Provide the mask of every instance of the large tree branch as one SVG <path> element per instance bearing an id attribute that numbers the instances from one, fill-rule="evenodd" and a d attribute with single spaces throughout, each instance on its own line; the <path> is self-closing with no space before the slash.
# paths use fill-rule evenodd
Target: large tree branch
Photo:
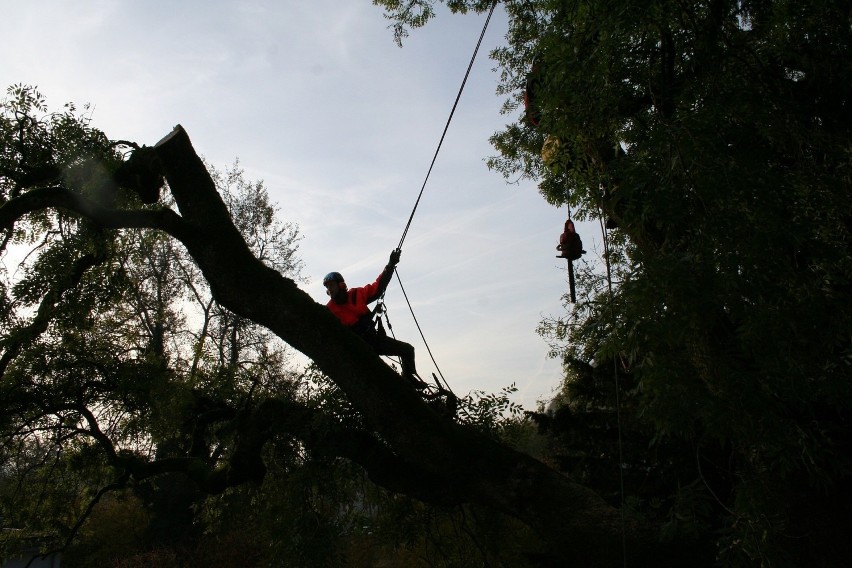
<path id="1" fill-rule="evenodd" d="M 373 482 L 392 491 L 406 494 L 430 503 L 453 504 L 464 502 L 465 496 L 452 492 L 443 478 L 430 475 L 399 456 L 386 444 L 370 433 L 360 429 L 346 427 L 333 418 L 317 410 L 292 402 L 272 399 L 263 402 L 254 414 L 256 419 L 267 421 L 268 427 L 256 430 L 261 432 L 272 430 L 289 434 L 302 440 L 310 451 L 318 457 L 334 458 L 341 457 L 349 459 L 363 467 Z"/>
<path id="2" fill-rule="evenodd" d="M 621 514 L 588 488 L 581 486 L 539 462 L 449 420 L 426 405 L 413 388 L 382 362 L 361 339 L 344 328 L 335 317 L 289 280 L 254 257 L 235 226 L 202 161 L 195 152 L 185 131 L 180 126 L 154 147 L 181 215 L 168 211 L 115 211 L 58 188 L 30 191 L 0 207 L 0 228 L 35 210 L 56 206 L 79 213 L 106 227 L 147 227 L 164 230 L 182 242 L 204 275 L 216 300 L 228 309 L 267 328 L 307 356 L 343 390 L 375 437 L 356 431 L 336 430 L 337 439 L 301 429 L 301 436 L 321 455 L 344 455 L 362 464 L 376 481 L 392 489 L 433 501 L 438 487 L 454 502 L 460 500 L 487 505 L 526 522 L 557 550 L 574 561 L 602 566 L 621 564 L 622 536 L 631 544 L 631 556 L 639 554 L 638 543 L 653 541 L 653 532 L 628 519 L 623 526 Z M 263 478 L 264 468 L 259 456 L 262 445 L 280 428 L 271 422 L 282 417 L 259 405 L 238 429 L 238 443 L 227 466 L 214 469 L 200 459 L 184 458 L 132 465 L 134 477 L 155 475 L 158 471 L 183 471 L 208 491 Z M 300 413 L 290 407 L 295 421 Z"/>
<path id="3" fill-rule="evenodd" d="M 241 418 L 229 413 L 225 418 L 238 420 L 237 439 L 230 458 L 223 465 L 215 466 L 207 459 L 199 457 L 176 457 L 145 461 L 133 454 L 117 451 L 110 437 L 101 430 L 94 414 L 84 406 L 72 405 L 67 407 L 81 413 L 89 427 L 77 431 L 93 438 L 105 452 L 108 462 L 124 475 L 132 477 L 137 482 L 166 473 L 181 473 L 193 480 L 201 490 L 211 494 L 218 494 L 230 487 L 249 482 L 261 483 L 266 469 L 260 458 L 262 446 L 273 437 L 284 434 L 300 439 L 314 456 L 326 459 L 346 458 L 362 466 L 375 483 L 396 492 L 410 495 L 424 501 L 439 504 L 457 504 L 466 501 L 465 496 L 448 491 L 443 479 L 429 476 L 396 455 L 388 446 L 366 431 L 346 427 L 319 411 L 294 402 L 276 399 L 268 399 Z"/>
<path id="4" fill-rule="evenodd" d="M 109 208 L 62 187 L 49 187 L 31 190 L 4 203 L 0 208 L 0 229 L 7 229 L 24 216 L 43 209 L 56 208 L 68 210 L 79 214 L 106 228 L 148 228 L 161 230 L 180 240 L 188 238 L 187 227 L 175 212 L 166 208 L 146 210 L 121 210 Z"/>
<path id="5" fill-rule="evenodd" d="M 399 458 L 429 477 L 441 479 L 448 492 L 466 496 L 470 501 L 489 505 L 528 523 L 557 548 L 567 549 L 573 558 L 603 565 L 620 563 L 622 536 L 635 543 L 653 540 L 646 531 L 628 519 L 623 526 L 621 514 L 593 492 L 530 458 L 443 418 L 423 403 L 414 390 L 377 357 L 361 339 L 350 333 L 324 308 L 289 280 L 256 260 L 234 226 L 205 166 L 195 152 L 185 131 L 179 126 L 155 146 L 166 177 L 183 219 L 197 232 L 183 242 L 208 281 L 214 296 L 223 306 L 266 327 L 308 356 L 344 391 L 370 427 L 377 432 Z"/>

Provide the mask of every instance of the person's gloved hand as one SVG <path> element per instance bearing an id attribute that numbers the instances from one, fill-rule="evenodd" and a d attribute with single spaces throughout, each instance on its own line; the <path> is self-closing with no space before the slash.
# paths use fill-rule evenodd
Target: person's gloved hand
<path id="1" fill-rule="evenodd" d="M 399 263 L 401 254 L 401 249 L 396 249 L 391 252 L 389 257 L 388 266 L 392 268 L 396 266 Z"/>

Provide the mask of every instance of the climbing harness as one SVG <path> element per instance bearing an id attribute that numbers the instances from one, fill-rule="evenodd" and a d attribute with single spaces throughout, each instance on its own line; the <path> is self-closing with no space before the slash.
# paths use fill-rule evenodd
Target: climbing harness
<path id="1" fill-rule="evenodd" d="M 386 308 L 382 299 L 377 302 L 376 307 L 372 310 L 374 326 L 377 334 L 382 337 L 387 337 L 387 333 L 383 324 L 382 319 L 383 314 L 387 320 Z M 390 323 L 388 319 L 388 325 L 390 328 Z"/>

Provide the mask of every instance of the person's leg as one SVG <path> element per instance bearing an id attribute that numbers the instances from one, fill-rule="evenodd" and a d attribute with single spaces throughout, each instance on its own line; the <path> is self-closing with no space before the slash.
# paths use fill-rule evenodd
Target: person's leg
<path id="1" fill-rule="evenodd" d="M 405 342 L 400 341 L 390 337 L 382 336 L 376 336 L 371 343 L 377 354 L 381 355 L 398 356 L 402 367 L 402 374 L 410 377 L 417 375 L 415 364 L 415 352 L 413 346 Z"/>

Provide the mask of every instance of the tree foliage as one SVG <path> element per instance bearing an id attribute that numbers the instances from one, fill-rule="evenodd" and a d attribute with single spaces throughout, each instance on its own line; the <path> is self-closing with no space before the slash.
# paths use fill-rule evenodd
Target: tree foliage
<path id="1" fill-rule="evenodd" d="M 247 565 L 286 559 L 294 565 L 317 566 L 376 559 L 409 566 L 415 557 L 449 565 L 483 561 L 521 565 L 525 546 L 543 547 L 532 533 L 494 513 L 507 513 L 548 532 L 563 532 L 525 504 L 541 483 L 565 491 L 564 499 L 590 507 L 603 525 L 599 540 L 615 539 L 611 518 L 616 514 L 592 493 L 499 442 L 502 412 L 517 416 L 518 408 L 508 400 L 512 387 L 499 394 L 475 393 L 459 399 L 457 423 L 440 398 L 425 399 L 298 287 L 297 227 L 280 223 L 262 185 L 246 181 L 238 166 L 222 172 L 203 164 L 180 127 L 153 147 L 108 139 L 71 105 L 59 114 L 50 113 L 33 87 L 13 87 L 1 108 L 5 140 L 0 221 L 4 236 L 3 317 L 0 387 L 0 507 L 3 525 L 3 555 L 13 554 L 22 540 L 41 539 L 44 552 L 60 549 L 74 566 L 234 564 L 234 553 Z M 281 339 L 312 357 L 316 366 L 297 374 L 288 365 L 288 348 Z M 511 526 L 513 544 L 496 547 Z M 591 545 L 575 556 L 597 555 Z"/>
<path id="2" fill-rule="evenodd" d="M 133 230 L 114 232 L 63 211 L 31 215 L 6 230 L 4 245 L 4 320 L 2 341 L 3 525 L 26 528 L 25 534 L 45 535 L 57 547 L 80 530 L 80 522 L 106 489 L 129 487 L 128 474 L 114 471 L 117 464 L 164 463 L 171 459 L 192 457 L 201 468 L 223 461 L 231 450 L 237 430 L 221 426 L 243 408 L 272 393 L 292 397 L 299 385 L 289 349 L 263 328 L 219 305 L 191 258 L 164 234 Z M 145 152 L 126 143 L 111 143 L 69 104 L 60 114 L 49 113 L 39 92 L 19 85 L 9 90 L 3 112 L 3 205 L 35 187 L 70 187 L 101 202 L 139 203 L 139 184 L 120 191 L 109 178 L 121 177 L 122 151 Z M 211 175 L 239 230 L 260 261 L 298 279 L 302 264 L 297 255 L 299 232 L 295 225 L 280 222 L 262 183 L 248 182 L 238 164 L 222 172 L 212 168 Z M 146 510 L 123 507 L 133 498 L 105 501 L 95 519 L 116 510 L 155 517 L 139 542 L 175 542 L 194 524 L 189 510 L 201 496 L 175 479 L 160 479 L 131 489 L 147 498 Z M 111 547 L 88 560 L 99 566 L 111 560 L 104 555 L 121 548 L 113 538 Z"/>
<path id="3" fill-rule="evenodd" d="M 626 499 L 641 503 L 648 514 L 689 523 L 718 547 L 719 559 L 731 563 L 836 565 L 851 554 L 843 536 L 849 529 L 850 384 L 852 327 L 849 310 L 852 269 L 852 144 L 852 12 L 846 2 L 734 1 L 654 2 L 549 0 L 516 2 L 503 2 L 509 17 L 507 44 L 492 53 L 501 66 L 506 111 L 519 119 L 491 139 L 500 153 L 489 164 L 508 177 L 537 179 L 543 198 L 556 205 L 569 205 L 580 219 L 599 218 L 612 228 L 603 257 L 612 273 L 609 284 L 602 266 L 580 265 L 581 300 L 563 316 L 542 322 L 541 330 L 568 367 L 564 393 L 542 420 L 556 437 L 563 469 L 601 489 L 614 487 L 610 469 L 594 466 L 594 455 L 615 456 L 616 384 L 620 384 Z M 417 26 L 424 23 L 408 14 L 435 14 L 434 1 L 381 2 L 400 25 Z M 531 97 L 536 127 L 520 109 L 525 88 Z M 467 9 L 484 10 L 481 2 L 464 2 Z"/>
<path id="4" fill-rule="evenodd" d="M 503 393 L 466 400 L 456 421 L 426 402 L 295 284 L 292 243 L 273 247 L 280 225 L 252 232 L 275 216 L 254 183 L 229 196 L 230 173 L 210 175 L 181 127 L 151 147 L 109 140 L 72 106 L 52 115 L 35 89 L 14 87 L 3 105 L 0 210 L 4 257 L 23 244 L 35 249 L 22 272 L 6 271 L 0 301 L 0 390 L 4 496 L 16 496 L 16 480 L 35 474 L 64 481 L 35 496 L 36 514 L 14 523 L 67 539 L 100 499 L 108 510 L 134 510 L 132 501 L 107 502 L 107 491 L 133 488 L 159 520 L 180 520 L 188 508 L 206 507 L 208 527 L 216 527 L 227 510 L 253 527 L 282 527 L 268 519 L 296 521 L 277 549 L 303 563 L 367 557 L 375 545 L 432 558 L 442 539 L 405 538 L 406 526 L 474 535 L 443 556 L 445 563 L 514 563 L 531 551 L 579 565 L 644 564 L 837 565 L 848 559 L 850 435 L 850 195 L 850 8 L 841 2 L 728 1 L 674 2 L 507 0 L 508 43 L 494 51 L 513 122 L 491 139 L 499 153 L 489 164 L 506 176 L 535 178 L 549 203 L 570 205 L 577 217 L 607 220 L 606 272 L 594 265 L 579 266 L 580 301 L 566 315 L 543 322 L 540 330 L 567 364 L 563 392 L 548 410 L 537 415 L 546 445 L 520 420 L 500 422 L 494 413 L 514 410 Z M 435 15 L 436 2 L 375 0 L 394 23 L 397 40 Z M 264 329 L 314 360 L 317 374 L 296 378 L 282 371 L 282 355 Z M 507 546 L 507 524 L 491 523 L 505 513 L 532 531 Z M 453 12 L 486 11 L 491 1 L 447 1 Z M 520 108 L 526 86 L 532 86 L 535 127 Z M 158 527 L 162 536 L 195 529 L 184 521 Z M 374 534 L 353 528 L 391 525 L 401 530 Z M 382 503 L 383 516 L 364 515 L 369 503 Z M 511 440 L 541 462 L 500 442 L 495 436 Z M 253 516 L 253 498 L 269 516 Z M 341 464 L 361 474 L 337 476 Z M 346 526 L 350 540 L 333 540 Z M 184 316 L 188 304 L 201 316 Z"/>

